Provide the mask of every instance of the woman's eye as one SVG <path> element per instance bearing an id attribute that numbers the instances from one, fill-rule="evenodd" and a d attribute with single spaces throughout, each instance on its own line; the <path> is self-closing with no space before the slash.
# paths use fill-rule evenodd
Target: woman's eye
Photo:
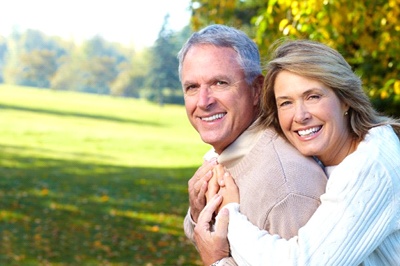
<path id="1" fill-rule="evenodd" d="M 320 95 L 311 95 L 310 94 L 309 99 L 313 100 L 314 99 L 320 99 Z"/>
<path id="2" fill-rule="evenodd" d="M 279 102 L 277 105 L 280 107 L 286 107 L 292 103 L 289 101 L 282 101 L 284 102 Z"/>

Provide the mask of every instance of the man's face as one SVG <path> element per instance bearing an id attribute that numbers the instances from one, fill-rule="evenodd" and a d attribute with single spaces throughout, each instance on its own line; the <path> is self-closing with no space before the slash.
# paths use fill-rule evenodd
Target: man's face
<path id="1" fill-rule="evenodd" d="M 184 93 L 185 104 L 188 117 L 192 125 L 199 133 L 203 141 L 213 146 L 217 153 L 220 153 L 238 137 L 255 119 L 257 112 L 257 107 L 259 99 L 259 86 L 251 87 L 246 83 L 244 73 L 237 61 L 237 53 L 231 48 L 221 47 L 217 47 L 210 45 L 198 45 L 191 48 L 188 52 L 183 62 L 181 74 Z"/>

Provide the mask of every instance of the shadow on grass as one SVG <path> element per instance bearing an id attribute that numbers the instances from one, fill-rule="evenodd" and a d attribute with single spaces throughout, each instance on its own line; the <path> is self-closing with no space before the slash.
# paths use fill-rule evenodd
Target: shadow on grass
<path id="1" fill-rule="evenodd" d="M 30 112 L 37 113 L 47 114 L 61 116 L 68 116 L 93 119 L 109 121 L 127 123 L 131 123 L 152 126 L 163 126 L 160 124 L 147 121 L 140 121 L 132 119 L 127 119 L 119 117 L 104 115 L 94 115 L 86 113 L 75 112 L 65 111 L 57 111 L 52 109 L 38 108 L 6 104 L 0 104 L 0 109 L 9 109 L 13 110 Z"/>
<path id="2" fill-rule="evenodd" d="M 133 168 L 99 164 L 88 164 L 77 161 L 63 160 L 47 158 L 33 158 L 22 156 L 17 147 L 2 146 L 0 158 L 0 265 L 182 265 L 201 265 L 197 253 L 184 235 L 182 227 L 183 218 L 187 210 L 187 181 L 197 169 L 191 168 Z"/>

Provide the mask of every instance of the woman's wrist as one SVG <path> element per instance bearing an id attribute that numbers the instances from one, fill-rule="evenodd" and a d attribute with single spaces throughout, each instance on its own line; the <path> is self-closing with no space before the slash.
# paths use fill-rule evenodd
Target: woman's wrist
<path id="1" fill-rule="evenodd" d="M 211 266 L 218 266 L 220 261 L 222 260 L 219 260 L 215 262 L 210 265 Z"/>

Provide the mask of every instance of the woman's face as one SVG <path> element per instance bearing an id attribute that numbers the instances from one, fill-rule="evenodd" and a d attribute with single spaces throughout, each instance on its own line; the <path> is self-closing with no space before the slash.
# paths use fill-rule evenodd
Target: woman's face
<path id="1" fill-rule="evenodd" d="M 281 71 L 277 76 L 275 81 L 274 88 L 275 95 L 278 111 L 279 122 L 283 132 L 289 141 L 303 154 L 307 156 L 316 156 L 327 166 L 339 164 L 348 154 L 351 148 L 352 140 L 348 127 L 346 111 L 348 110 L 348 106 L 341 102 L 332 90 L 320 82 L 297 75 L 288 71 Z"/>

